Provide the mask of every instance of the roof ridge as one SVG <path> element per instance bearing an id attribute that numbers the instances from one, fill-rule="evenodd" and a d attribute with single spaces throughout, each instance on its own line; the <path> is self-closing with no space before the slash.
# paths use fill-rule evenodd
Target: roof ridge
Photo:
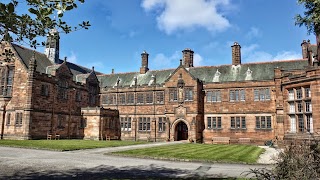
<path id="1" fill-rule="evenodd" d="M 33 51 L 39 54 L 46 56 L 45 54 L 35 50 L 36 49 L 33 49 L 26 47 L 23 46 L 15 43 L 10 43 L 14 46 L 18 46 L 18 47 L 23 49 L 26 50 Z"/>
<path id="2" fill-rule="evenodd" d="M 107 74 L 104 73 L 104 74 L 98 76 L 104 76 L 115 75 L 128 74 L 132 74 L 139 73 L 140 75 L 139 71 L 135 71 L 137 72 L 124 72 Z M 168 68 L 170 69 L 155 70 L 150 70 L 146 72 L 159 72 L 171 70 L 175 70 L 177 68 Z"/>
<path id="3" fill-rule="evenodd" d="M 289 62 L 302 61 L 306 61 L 306 59 L 293 59 L 291 60 L 274 60 L 270 61 L 258 62 L 253 62 L 240 64 L 240 66 L 243 65 L 261 64 L 271 64 L 281 62 Z M 203 68 L 208 68 L 217 67 L 217 68 L 219 67 L 232 66 L 232 64 L 223 64 L 225 65 L 209 66 L 204 66 L 190 67 L 190 69 Z"/>

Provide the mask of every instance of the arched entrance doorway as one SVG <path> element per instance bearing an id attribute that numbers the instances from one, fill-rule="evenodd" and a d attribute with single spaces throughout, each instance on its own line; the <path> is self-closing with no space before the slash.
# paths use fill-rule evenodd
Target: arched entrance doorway
<path id="1" fill-rule="evenodd" d="M 177 141 L 183 140 L 187 140 L 188 138 L 188 128 L 186 124 L 182 121 L 180 121 L 176 126 L 175 130 L 176 138 Z"/>

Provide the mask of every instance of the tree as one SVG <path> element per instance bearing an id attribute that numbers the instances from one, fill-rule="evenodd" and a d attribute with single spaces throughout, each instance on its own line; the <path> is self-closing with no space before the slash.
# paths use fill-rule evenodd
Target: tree
<path id="1" fill-rule="evenodd" d="M 294 24 L 301 26 L 303 25 L 306 26 L 309 35 L 310 34 L 312 33 L 316 35 L 317 47 L 317 59 L 320 63 L 320 0 L 298 0 L 298 4 L 303 4 L 306 10 L 304 13 L 304 17 L 299 14 L 295 16 L 296 23 Z"/>
<path id="2" fill-rule="evenodd" d="M 320 33 L 320 0 L 298 0 L 298 4 L 303 4 L 306 10 L 304 13 L 304 16 L 303 16 L 299 14 L 295 17 L 296 22 L 295 24 L 300 26 L 304 25 L 307 29 L 309 34 L 313 33 L 317 35 L 318 34 Z"/>
<path id="3" fill-rule="evenodd" d="M 56 29 L 61 32 L 68 33 L 81 29 L 87 29 L 90 25 L 89 21 L 85 21 L 73 27 L 69 25 L 63 19 L 64 14 L 78 7 L 79 3 L 83 4 L 86 0 L 18 0 L 7 0 L 8 3 L 0 2 L 0 40 L 8 40 L 16 42 L 23 42 L 28 43 L 31 47 L 35 48 L 40 45 L 45 45 L 44 42 L 38 42 L 36 37 L 46 36 L 51 29 Z M 22 13 L 17 12 L 17 6 L 25 6 L 28 8 L 28 12 Z"/>

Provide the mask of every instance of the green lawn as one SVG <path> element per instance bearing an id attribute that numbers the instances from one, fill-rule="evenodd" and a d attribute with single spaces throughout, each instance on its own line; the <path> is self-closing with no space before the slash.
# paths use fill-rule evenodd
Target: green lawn
<path id="1" fill-rule="evenodd" d="M 117 152 L 113 153 L 113 154 L 129 156 L 138 157 L 150 158 L 169 159 L 186 160 L 193 161 L 216 162 L 224 162 L 247 163 L 256 163 L 257 160 L 260 154 L 266 150 L 256 146 L 246 145 L 223 145 L 201 144 L 179 144 L 177 145 L 172 145 L 141 149 L 132 150 Z"/>
<path id="2" fill-rule="evenodd" d="M 130 145 L 141 144 L 146 143 L 146 142 L 124 141 L 104 141 L 82 140 L 0 140 L 0 146 L 21 147 L 27 148 L 44 149 L 62 151 L 67 151 L 85 149 L 99 148 L 106 147 L 113 147 Z"/>

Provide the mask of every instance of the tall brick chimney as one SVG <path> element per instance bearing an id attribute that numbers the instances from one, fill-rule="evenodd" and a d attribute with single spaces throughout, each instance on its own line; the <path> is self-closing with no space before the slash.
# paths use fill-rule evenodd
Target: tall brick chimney
<path id="1" fill-rule="evenodd" d="M 303 59 L 307 59 L 308 57 L 308 47 L 310 43 L 308 43 L 309 41 L 308 42 L 305 40 L 303 40 L 302 44 L 301 42 L 302 53 L 302 57 Z"/>
<path id="2" fill-rule="evenodd" d="M 142 64 L 140 70 L 140 74 L 144 74 L 149 70 L 148 65 L 148 58 L 149 54 L 145 51 L 143 51 L 141 55 Z"/>
<path id="3" fill-rule="evenodd" d="M 193 67 L 193 59 L 194 51 L 193 51 L 189 48 L 187 48 L 182 51 L 183 55 L 183 66 L 187 68 L 189 67 Z"/>
<path id="4" fill-rule="evenodd" d="M 237 42 L 233 42 L 235 43 L 231 46 L 232 48 L 232 65 L 237 65 L 241 64 L 241 47 Z"/>

